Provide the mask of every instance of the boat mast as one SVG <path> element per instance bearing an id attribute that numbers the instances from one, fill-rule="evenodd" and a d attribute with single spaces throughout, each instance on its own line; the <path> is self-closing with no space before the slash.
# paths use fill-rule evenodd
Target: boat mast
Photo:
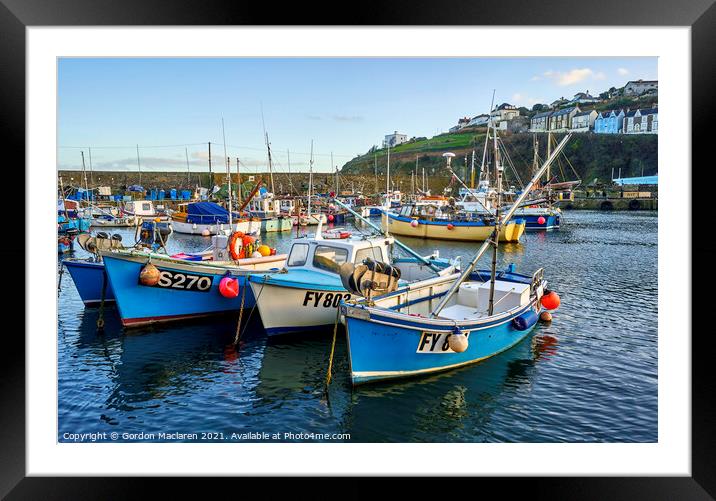
<path id="1" fill-rule="evenodd" d="M 480 170 L 482 175 L 483 172 L 485 175 L 485 180 L 489 182 L 489 171 L 485 169 L 486 158 L 487 150 L 487 146 L 489 142 L 490 136 L 490 130 L 492 123 L 492 117 L 491 115 L 494 104 L 495 89 L 493 89 L 493 93 L 490 108 L 490 113 L 488 117 L 488 123 L 484 147 L 483 152 L 483 156 Z"/>
<path id="2" fill-rule="evenodd" d="M 495 211 L 495 228 L 490 238 L 493 248 L 491 270 L 490 289 L 488 307 L 488 316 L 492 316 L 494 311 L 494 297 L 496 276 L 497 254 L 499 240 L 499 236 L 502 226 L 500 219 L 500 212 L 502 200 L 502 173 L 503 167 L 500 162 L 498 142 L 497 139 L 497 129 L 494 130 L 494 157 L 496 181 L 497 195 Z"/>
<path id="3" fill-rule="evenodd" d="M 224 120 L 222 116 L 222 135 L 223 139 L 224 155 L 226 159 L 226 167 L 228 187 L 228 200 L 229 222 L 229 228 L 233 227 L 232 210 L 232 198 L 231 183 L 230 162 L 230 158 L 227 154 L 227 148 L 225 136 Z"/>
<path id="4" fill-rule="evenodd" d="M 473 141 L 473 146 L 471 162 L 471 181 L 470 185 L 471 189 L 474 189 L 475 175 L 475 150 L 474 143 Z"/>
<path id="5" fill-rule="evenodd" d="M 291 193 L 293 193 L 294 189 L 293 188 L 291 175 L 290 158 L 290 153 L 289 149 L 287 149 L 287 153 L 288 171 L 289 191 Z"/>
<path id="6" fill-rule="evenodd" d="M 89 160 L 90 180 L 90 185 L 94 186 L 93 175 L 92 157 L 91 154 L 91 147 L 88 147 Z"/>
<path id="7" fill-rule="evenodd" d="M 84 152 L 81 150 L 82 165 L 82 169 L 85 187 L 85 192 L 88 192 L 88 187 L 86 171 L 85 166 Z"/>
<path id="8" fill-rule="evenodd" d="M 275 193 L 274 185 L 274 181 L 272 167 L 272 158 L 269 139 L 268 135 L 265 131 L 265 140 L 267 148 L 268 154 L 268 159 L 269 175 L 271 187 L 271 193 Z"/>
<path id="9" fill-rule="evenodd" d="M 390 145 L 388 142 L 387 157 L 387 164 L 386 187 L 386 197 L 385 206 L 386 208 L 390 208 L 391 204 L 390 203 L 389 196 L 390 186 L 389 188 L 390 170 Z"/>
<path id="10" fill-rule="evenodd" d="M 551 184 L 550 175 L 550 168 L 548 167 L 546 171 L 547 188 L 547 192 L 548 208 L 550 209 L 552 208 L 551 195 L 551 188 L 548 186 Z M 552 132 L 548 132 L 547 145 L 547 156 L 550 156 L 552 141 Z"/>
<path id="11" fill-rule="evenodd" d="M 377 150 L 375 150 L 374 153 L 374 170 L 375 190 L 376 195 L 378 192 L 378 183 L 377 162 Z"/>
<path id="12" fill-rule="evenodd" d="M 190 184 L 190 166 L 188 156 L 188 148 L 185 147 L 185 154 L 187 169 L 187 182 L 189 186 Z"/>
<path id="13" fill-rule="evenodd" d="M 309 172 L 308 195 L 308 203 L 307 214 L 310 223 L 311 211 L 311 198 L 312 182 L 313 160 L 313 140 L 311 140 L 310 158 L 309 167 Z M 319 219 L 320 221 L 320 216 Z"/>
<path id="14" fill-rule="evenodd" d="M 209 178 L 209 195 L 211 195 L 211 191 L 213 190 L 213 178 L 211 160 L 211 143 L 209 140 L 208 145 L 208 156 Z"/>
<path id="15" fill-rule="evenodd" d="M 141 187 L 141 167 L 140 163 L 139 148 L 137 143 L 136 148 L 137 156 L 137 160 L 139 175 L 139 183 Z"/>
<path id="16" fill-rule="evenodd" d="M 417 182 L 418 170 L 419 156 L 416 152 L 416 162 L 414 174 L 414 186 L 413 190 L 415 195 L 417 193 L 417 189 L 418 181 Z"/>
<path id="17" fill-rule="evenodd" d="M 241 206 L 242 202 L 242 185 L 240 175 L 240 164 L 239 157 L 236 157 L 237 177 L 237 199 L 240 206 Z"/>
<path id="18" fill-rule="evenodd" d="M 535 175 L 525 187 L 522 192 L 503 217 L 501 222 L 503 226 L 510 220 L 514 213 L 528 195 L 534 186 L 566 144 L 572 134 L 569 132 L 557 146 L 553 155 L 550 156 Z M 485 241 L 478 250 L 472 260 L 463 270 L 461 274 L 442 298 L 437 306 L 431 313 L 432 318 L 437 317 L 442 310 L 447 304 L 463 282 L 469 277 L 481 257 L 492 243 L 491 239 Z M 493 229 L 493 236 L 495 231 Z"/>

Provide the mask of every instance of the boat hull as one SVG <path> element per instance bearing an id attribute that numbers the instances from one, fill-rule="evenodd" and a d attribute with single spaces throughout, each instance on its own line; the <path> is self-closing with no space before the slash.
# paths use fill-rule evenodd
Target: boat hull
<path id="1" fill-rule="evenodd" d="M 315 330 L 332 327 L 336 320 L 338 306 L 342 300 L 348 300 L 353 296 L 341 287 L 324 287 L 304 288 L 274 285 L 267 282 L 260 276 L 253 276 L 250 281 L 265 331 L 270 336 Z"/>
<path id="2" fill-rule="evenodd" d="M 533 302 L 507 316 L 494 320 L 461 327 L 461 333 L 468 335 L 468 347 L 463 353 L 456 353 L 449 348 L 447 340 L 452 333 L 449 326 L 437 327 L 418 317 L 411 317 L 411 322 L 371 313 L 369 319 L 358 318 L 350 313 L 345 317 L 352 381 L 353 385 L 436 373 L 479 362 L 501 353 L 523 340 L 533 329 L 535 324 L 524 330 L 518 330 L 513 324 L 512 320 L 530 309 L 538 311 L 539 307 Z M 421 346 L 429 346 L 436 342 L 437 351 L 421 352 Z"/>
<path id="3" fill-rule="evenodd" d="M 227 235 L 231 233 L 232 228 L 242 232 L 247 233 L 258 226 L 256 222 L 246 221 L 241 221 L 230 225 L 227 223 L 203 224 L 197 223 L 191 223 L 173 220 L 171 223 L 173 231 L 182 234 L 205 235 L 207 231 L 209 235 L 225 234 Z"/>
<path id="4" fill-rule="evenodd" d="M 204 291 L 141 285 L 138 278 L 141 270 L 146 263 L 147 258 L 105 255 L 104 259 L 106 271 L 114 293 L 122 324 L 128 327 L 184 319 L 237 312 L 241 307 L 243 288 L 247 286 L 246 275 L 232 274 L 232 278 L 238 278 L 241 291 L 236 298 L 225 298 L 219 291 L 219 282 L 226 274 L 226 269 L 219 268 L 215 269 L 190 262 L 180 263 L 152 262 L 161 271 L 167 271 L 178 274 L 206 277 L 211 281 L 211 285 Z M 248 287 L 244 300 L 244 308 L 252 308 L 255 304 L 254 296 Z"/>
<path id="5" fill-rule="evenodd" d="M 463 241 L 483 241 L 488 240 L 495 226 L 480 224 L 474 222 L 457 222 L 418 220 L 418 226 L 412 226 L 413 219 L 383 212 L 382 221 L 382 229 L 392 234 L 418 238 Z M 518 242 L 525 229 L 525 222 L 520 220 L 509 221 L 501 230 L 499 238 L 501 242 Z"/>
<path id="6" fill-rule="evenodd" d="M 287 217 L 282 217 L 278 218 L 267 218 L 261 220 L 261 231 L 265 233 L 270 232 L 277 232 L 290 231 L 293 226 L 293 222 L 291 218 Z"/>
<path id="7" fill-rule="evenodd" d="M 93 262 L 81 260 L 69 260 L 62 261 L 70 274 L 77 290 L 85 306 L 90 307 L 100 305 L 102 298 L 102 290 L 104 281 L 107 280 L 105 287 L 105 303 L 115 303 L 115 298 L 112 288 L 106 276 L 103 262 Z"/>

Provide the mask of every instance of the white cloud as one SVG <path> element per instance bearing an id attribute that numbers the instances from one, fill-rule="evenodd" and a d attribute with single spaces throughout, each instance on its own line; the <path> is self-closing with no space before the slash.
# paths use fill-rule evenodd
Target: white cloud
<path id="1" fill-rule="evenodd" d="M 574 85 L 589 79 L 598 80 L 602 80 L 606 78 L 605 72 L 596 72 L 590 68 L 576 68 L 566 72 L 562 72 L 549 70 L 543 73 L 543 77 L 551 79 L 559 86 L 567 86 Z"/>
<path id="2" fill-rule="evenodd" d="M 519 93 L 515 93 L 512 97 L 513 104 L 520 105 L 526 105 L 531 107 L 535 104 L 539 103 L 543 103 L 545 102 L 544 98 L 536 98 L 526 95 Z"/>
<path id="3" fill-rule="evenodd" d="M 618 68 L 617 71 L 618 74 L 622 76 L 629 74 L 629 70 L 625 68 Z"/>

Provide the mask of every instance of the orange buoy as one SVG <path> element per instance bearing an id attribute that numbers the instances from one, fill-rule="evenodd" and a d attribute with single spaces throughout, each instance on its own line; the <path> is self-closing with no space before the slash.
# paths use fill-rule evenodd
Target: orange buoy
<path id="1" fill-rule="evenodd" d="M 448 231 L 449 230 L 453 230 L 454 229 L 454 225 L 451 223 L 450 222 L 447 226 Z"/>
<path id="2" fill-rule="evenodd" d="M 221 279 L 219 285 L 219 290 L 222 296 L 228 298 L 234 298 L 238 296 L 239 292 L 239 286 L 238 279 L 227 276 Z"/>
<path id="3" fill-rule="evenodd" d="M 545 322 L 543 323 L 548 323 L 552 321 L 552 314 L 548 311 L 543 311 L 540 315 L 540 321 Z"/>
<path id="4" fill-rule="evenodd" d="M 141 284 L 148 286 L 153 286 L 157 284 L 159 280 L 160 276 L 160 272 L 158 268 L 151 263 L 147 263 L 140 272 L 139 279 Z"/>
<path id="5" fill-rule="evenodd" d="M 560 305 L 560 298 L 558 294 L 553 291 L 549 291 L 543 295 L 541 299 L 541 303 L 544 308 L 548 310 L 553 310 L 557 309 Z"/>

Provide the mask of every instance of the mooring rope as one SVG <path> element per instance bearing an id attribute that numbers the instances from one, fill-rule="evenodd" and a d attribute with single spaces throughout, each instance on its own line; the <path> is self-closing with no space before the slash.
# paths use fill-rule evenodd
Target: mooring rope
<path id="1" fill-rule="evenodd" d="M 236 346 L 240 340 L 241 334 L 240 327 L 241 329 L 242 318 L 244 309 L 246 290 L 246 288 L 250 287 L 248 279 L 248 275 L 245 279 L 245 284 L 242 292 L 242 296 L 240 308 L 239 317 L 237 324 L 234 342 L 234 346 Z"/>
<path id="2" fill-rule="evenodd" d="M 331 381 L 332 375 L 332 371 L 335 349 L 336 342 L 337 336 L 337 330 L 340 317 L 340 304 L 337 308 L 337 312 L 335 321 L 334 325 L 333 336 L 330 354 L 325 386 L 325 392 L 328 393 L 328 389 Z"/>
<path id="3" fill-rule="evenodd" d="M 264 275 L 264 280 L 258 294 L 255 299 L 255 304 L 254 308 L 252 308 L 247 319 L 247 323 L 243 330 L 241 332 L 239 338 L 242 336 L 248 327 L 251 318 L 255 309 L 257 309 L 257 304 L 266 283 L 269 277 L 269 275 Z"/>
<path id="4" fill-rule="evenodd" d="M 105 323 L 103 316 L 104 312 L 104 307 L 106 292 L 107 279 L 106 270 L 103 273 L 103 282 L 101 294 L 101 298 L 99 311 L 99 315 L 96 323 L 98 332 L 103 331 Z"/>

